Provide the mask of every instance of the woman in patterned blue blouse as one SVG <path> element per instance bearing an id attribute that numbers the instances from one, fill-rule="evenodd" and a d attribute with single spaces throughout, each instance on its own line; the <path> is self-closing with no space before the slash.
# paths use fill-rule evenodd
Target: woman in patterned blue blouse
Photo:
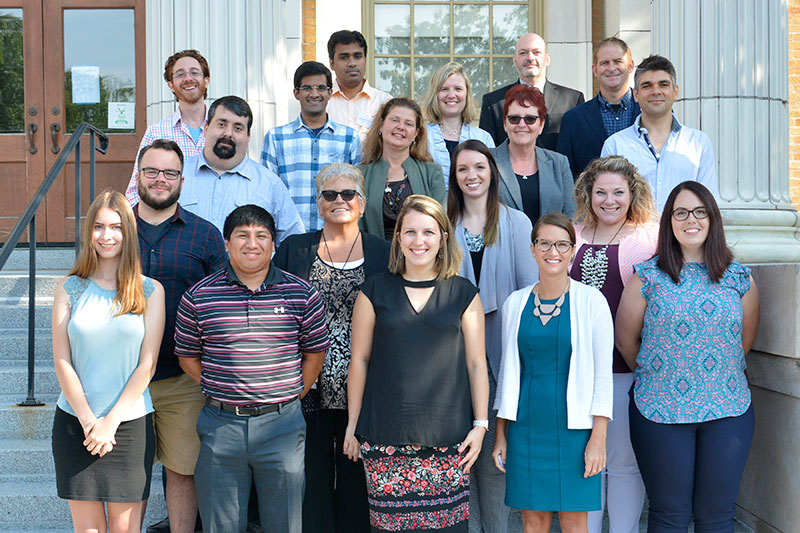
<path id="1" fill-rule="evenodd" d="M 725 239 L 720 212 L 712 194 L 701 184 L 687 180 L 676 187 L 667 199 L 661 220 L 657 256 L 634 267 L 636 272 L 625 288 L 616 321 L 616 340 L 618 349 L 636 374 L 629 411 L 631 439 L 650 502 L 648 532 L 686 531 L 693 516 L 696 531 L 733 531 L 734 505 L 753 434 L 754 418 L 749 387 L 745 374 L 745 354 L 750 348 L 757 331 L 759 311 L 758 293 L 748 268 L 735 261 Z"/>

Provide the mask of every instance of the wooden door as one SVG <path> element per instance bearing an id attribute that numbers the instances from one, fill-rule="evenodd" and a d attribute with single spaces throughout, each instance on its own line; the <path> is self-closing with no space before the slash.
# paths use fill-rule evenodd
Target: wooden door
<path id="1" fill-rule="evenodd" d="M 0 242 L 4 240 L 58 156 L 76 125 L 85 120 L 108 134 L 110 139 L 107 155 L 96 154 L 96 191 L 110 187 L 123 193 L 131 174 L 139 140 L 146 127 L 145 104 L 145 0 L 0 0 L 0 108 L 5 118 L 0 118 Z M 50 191 L 37 217 L 37 241 L 55 243 L 73 241 L 75 232 L 75 166 L 73 153 L 63 172 Z M 81 142 L 82 216 L 89 205 L 89 138 L 87 134 Z M 17 74 L 13 95 L 3 84 L 8 70 Z M 24 78 L 24 88 L 19 80 Z"/>

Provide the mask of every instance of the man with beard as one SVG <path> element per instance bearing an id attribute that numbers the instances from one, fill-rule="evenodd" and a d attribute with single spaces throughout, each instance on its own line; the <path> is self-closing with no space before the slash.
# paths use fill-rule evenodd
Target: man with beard
<path id="1" fill-rule="evenodd" d="M 186 158 L 199 154 L 203 149 L 205 142 L 202 132 L 206 119 L 206 109 L 207 87 L 210 81 L 210 72 L 208 62 L 197 50 L 187 49 L 174 54 L 167 59 L 164 69 L 164 78 L 178 103 L 178 109 L 167 118 L 148 127 L 140 143 L 139 151 L 157 139 L 167 139 L 176 142 Z M 126 196 L 131 205 L 135 205 L 138 200 L 137 183 L 138 155 L 134 165 L 133 174 L 126 190 Z"/>
<path id="2" fill-rule="evenodd" d="M 537 140 L 537 145 L 548 150 L 556 150 L 558 136 L 563 115 L 569 110 L 584 102 L 584 95 L 579 91 L 553 83 L 546 79 L 546 73 L 550 60 L 550 55 L 547 51 L 547 46 L 542 37 L 534 33 L 528 33 L 520 38 L 516 45 L 513 63 L 519 75 L 519 81 L 487 94 L 483 96 L 479 127 L 491 134 L 497 147 L 508 138 L 503 126 L 503 108 L 505 96 L 509 89 L 518 83 L 522 83 L 538 88 L 544 95 L 547 112 L 544 128 Z"/>
<path id="3" fill-rule="evenodd" d="M 267 210 L 274 218 L 277 232 L 276 245 L 289 235 L 304 232 L 304 226 L 287 189 L 276 174 L 246 156 L 253 118 L 251 109 L 247 102 L 236 96 L 225 96 L 213 102 L 209 108 L 207 124 L 204 131 L 205 147 L 199 155 L 187 159 L 184 171 L 185 181 L 180 197 L 180 203 L 183 208 L 208 220 L 222 232 L 225 219 L 238 205 L 255 204 Z"/>
<path id="4" fill-rule="evenodd" d="M 170 140 L 158 139 L 139 150 L 137 180 L 139 203 L 133 208 L 136 216 L 143 274 L 161 282 L 165 291 L 166 315 L 165 329 L 154 376 L 149 386 L 155 411 L 153 417 L 156 439 L 156 458 L 164 465 L 166 473 L 166 500 L 169 517 L 169 530 L 175 533 L 195 531 L 197 508 L 193 473 L 201 445 L 195 430 L 195 423 L 205 401 L 199 385 L 182 371 L 174 351 L 174 332 L 177 307 L 183 293 L 196 282 L 223 267 L 227 256 L 220 232 L 209 222 L 183 209 L 178 203 L 182 182 L 183 153 L 177 143 Z"/>
<path id="5" fill-rule="evenodd" d="M 353 128 L 332 121 L 325 110 L 331 95 L 332 75 L 326 66 L 314 61 L 307 61 L 300 65 L 294 73 L 294 95 L 300 104 L 300 115 L 294 121 L 271 130 L 265 135 L 260 162 L 267 168 L 279 176 L 290 192 L 292 200 L 300 213 L 303 223 L 308 231 L 316 231 L 322 229 L 323 221 L 318 212 L 315 177 L 323 167 L 331 163 L 346 163 L 357 165 L 362 159 L 361 146 L 359 136 Z"/>

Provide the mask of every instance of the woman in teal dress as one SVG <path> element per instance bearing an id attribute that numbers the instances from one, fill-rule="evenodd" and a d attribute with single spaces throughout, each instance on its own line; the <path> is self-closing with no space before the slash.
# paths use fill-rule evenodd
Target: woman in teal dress
<path id="1" fill-rule="evenodd" d="M 612 413 L 612 371 L 613 325 L 608 304 L 600 291 L 569 278 L 568 269 L 574 252 L 575 232 L 570 220 L 562 213 L 549 213 L 539 219 L 532 231 L 532 251 L 539 267 L 540 279 L 536 285 L 511 293 L 503 308 L 503 354 L 497 392 L 498 425 L 493 457 L 498 468 L 506 472 L 506 505 L 521 509 L 525 533 L 549 531 L 553 510 L 558 512 L 562 531 L 587 531 L 587 512 L 601 508 L 601 473 L 606 463 L 605 445 L 607 425 Z"/>

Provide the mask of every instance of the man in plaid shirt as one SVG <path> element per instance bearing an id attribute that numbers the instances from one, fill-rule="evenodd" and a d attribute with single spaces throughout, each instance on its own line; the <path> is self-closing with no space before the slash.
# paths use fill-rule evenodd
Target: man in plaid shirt
<path id="1" fill-rule="evenodd" d="M 140 143 L 139 152 L 145 147 L 150 145 L 157 139 L 165 139 L 175 141 L 186 158 L 197 155 L 204 149 L 205 141 L 202 132 L 206 122 L 207 109 L 205 103 L 210 76 L 208 62 L 197 50 L 187 49 L 174 54 L 167 59 L 164 69 L 164 78 L 168 86 L 173 92 L 178 103 L 178 108 L 172 115 L 148 127 Z M 138 152 L 132 175 L 126 190 L 126 197 L 132 206 L 139 201 L 137 188 Z"/>
<path id="2" fill-rule="evenodd" d="M 322 168 L 331 163 L 343 162 L 355 165 L 361 162 L 362 152 L 359 137 L 355 129 L 334 122 L 327 116 L 326 107 L 331 96 L 332 76 L 330 70 L 319 62 L 306 61 L 294 73 L 294 96 L 299 101 L 301 110 L 299 117 L 291 123 L 271 129 L 265 136 L 262 152 L 261 163 L 279 176 L 288 189 L 307 231 L 312 232 L 322 228 L 323 222 L 317 211 L 315 177 Z"/>

